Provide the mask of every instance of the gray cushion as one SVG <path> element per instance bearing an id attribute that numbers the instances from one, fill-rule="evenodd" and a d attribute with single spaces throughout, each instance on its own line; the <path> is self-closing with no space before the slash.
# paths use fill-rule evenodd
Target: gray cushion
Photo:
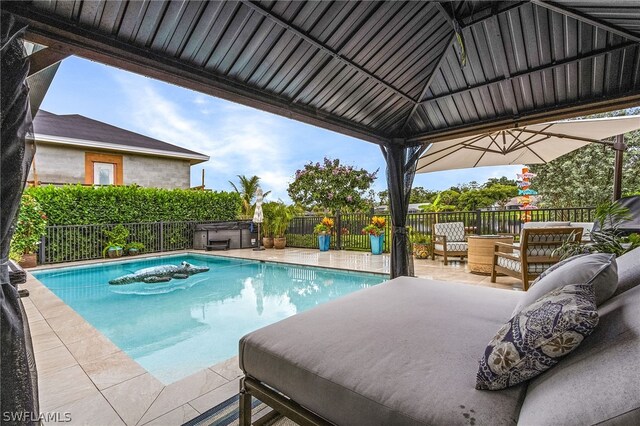
<path id="1" fill-rule="evenodd" d="M 518 425 L 590 425 L 603 423 L 625 425 L 640 424 L 640 308 L 640 285 L 611 299 L 599 307 L 600 322 L 590 337 L 552 369 L 529 382 L 526 397 L 522 406 Z"/>
<path id="2" fill-rule="evenodd" d="M 498 390 L 521 383 L 541 374 L 558 363 L 560 359 L 575 349 L 591 333 L 598 323 L 598 315 L 595 302 L 594 287 L 590 285 L 569 285 L 551 291 L 524 309 L 509 320 L 489 343 L 479 364 L 476 389 Z"/>
<path id="3" fill-rule="evenodd" d="M 617 258 L 618 270 L 618 287 L 613 295 L 617 295 L 634 287 L 640 285 L 640 247 L 639 247 Z"/>
<path id="4" fill-rule="evenodd" d="M 540 274 L 540 276 L 535 279 L 531 285 L 534 285 L 543 278 L 552 272 L 565 264 L 584 256 L 586 256 L 590 253 L 583 253 L 585 254 L 580 254 L 570 257 L 548 267 L 544 272 Z"/>
<path id="5" fill-rule="evenodd" d="M 598 306 L 611 297 L 615 291 L 618 282 L 615 255 L 603 253 L 597 253 L 578 258 L 561 266 L 538 281 L 529 288 L 514 310 L 514 314 L 522 310 L 522 309 L 552 290 L 570 284 L 593 284 L 596 297 L 596 302 Z"/>
<path id="6" fill-rule="evenodd" d="M 240 367 L 249 375 L 270 385 L 309 409 L 339 425 L 375 425 L 468 424 L 472 417 L 477 424 L 514 424 L 525 388 L 518 386 L 497 392 L 482 392 L 474 389 L 478 354 L 501 325 L 507 321 L 522 292 L 404 277 L 351 294 L 256 331 L 242 338 L 240 344 Z"/>
<path id="7" fill-rule="evenodd" d="M 521 272 L 522 264 L 521 260 L 515 260 L 507 258 L 501 257 L 497 257 L 497 265 L 516 272 Z M 541 273 L 549 268 L 550 264 L 546 263 L 528 263 L 528 272 L 531 274 Z M 518 251 L 511 254 L 518 256 L 517 255 Z"/>

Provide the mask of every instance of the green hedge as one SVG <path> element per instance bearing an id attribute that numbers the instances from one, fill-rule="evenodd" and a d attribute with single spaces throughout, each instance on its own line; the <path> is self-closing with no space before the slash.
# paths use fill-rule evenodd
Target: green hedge
<path id="1" fill-rule="evenodd" d="M 44 186 L 28 188 L 25 192 L 37 199 L 48 218 L 48 225 L 73 225 L 173 221 L 235 220 L 240 212 L 241 204 L 241 197 L 236 192 L 218 192 L 175 189 L 171 190 L 130 186 L 116 186 L 90 187 L 78 185 L 69 185 L 62 187 Z"/>

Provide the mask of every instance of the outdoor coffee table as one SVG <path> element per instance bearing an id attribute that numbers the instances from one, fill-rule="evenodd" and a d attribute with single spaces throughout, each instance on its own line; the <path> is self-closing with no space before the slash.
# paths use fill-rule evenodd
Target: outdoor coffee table
<path id="1" fill-rule="evenodd" d="M 495 242 L 501 242 L 513 244 L 513 236 L 491 235 L 470 235 L 468 238 L 468 265 L 471 272 L 477 274 L 490 275 L 492 270 L 494 248 Z"/>

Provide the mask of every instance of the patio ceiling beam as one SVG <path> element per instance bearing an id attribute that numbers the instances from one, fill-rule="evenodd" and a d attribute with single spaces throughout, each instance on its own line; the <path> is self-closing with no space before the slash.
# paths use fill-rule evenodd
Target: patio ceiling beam
<path id="1" fill-rule="evenodd" d="M 631 32 L 600 20 L 585 15 L 568 7 L 557 4 L 558 3 L 542 0 L 532 0 L 531 2 L 539 6 L 561 14 L 585 23 L 602 29 L 625 38 L 632 41 L 640 42 L 640 36 Z"/>
<path id="2" fill-rule="evenodd" d="M 311 107 L 292 102 L 285 98 L 242 85 L 224 76 L 218 75 L 190 65 L 180 61 L 122 41 L 112 36 L 71 24 L 51 14 L 44 13 L 21 2 L 5 2 L 2 7 L 28 26 L 26 39 L 44 45 L 69 55 L 75 55 L 187 88 L 227 100 L 256 108 L 292 119 L 344 134 L 379 145 L 390 141 L 386 136 L 377 133 L 366 127 L 340 118 Z"/>
<path id="3" fill-rule="evenodd" d="M 448 93 L 420 101 L 420 105 L 430 103 L 449 98 L 453 96 L 467 93 L 501 83 L 510 82 L 515 79 L 528 76 L 537 73 L 562 67 L 574 63 L 623 50 L 631 47 L 638 46 L 638 43 L 632 42 L 625 43 L 615 47 L 609 47 L 593 51 L 587 54 L 580 55 L 573 57 L 564 59 L 551 64 L 540 66 L 489 81 L 474 85 L 461 89 L 452 91 Z"/>
<path id="4" fill-rule="evenodd" d="M 64 52 L 48 47 L 37 51 L 30 55 L 29 56 L 30 65 L 28 78 L 29 77 L 53 65 L 70 56 L 68 52 Z"/>
<path id="5" fill-rule="evenodd" d="M 242 4 L 248 7 L 257 13 L 269 19 L 289 32 L 294 34 L 313 46 L 320 51 L 332 57 L 350 68 L 372 80 L 406 100 L 414 104 L 418 103 L 415 99 L 381 79 L 354 62 L 309 35 L 300 29 L 292 26 L 281 18 L 269 11 L 261 5 L 249 0 L 240 0 Z"/>
<path id="6" fill-rule="evenodd" d="M 586 115 L 634 107 L 640 104 L 640 90 L 627 92 L 623 95 L 619 94 L 603 97 L 596 101 L 590 99 L 567 104 L 563 106 L 545 108 L 523 113 L 522 115 L 515 117 L 509 115 L 487 119 L 471 126 L 463 124 L 449 127 L 445 129 L 428 131 L 413 135 L 406 139 L 406 146 L 430 143 L 436 143 L 465 137 L 469 137 L 484 133 L 489 133 L 506 129 L 519 127 L 548 122 L 552 120 L 558 120 L 578 117 Z"/>

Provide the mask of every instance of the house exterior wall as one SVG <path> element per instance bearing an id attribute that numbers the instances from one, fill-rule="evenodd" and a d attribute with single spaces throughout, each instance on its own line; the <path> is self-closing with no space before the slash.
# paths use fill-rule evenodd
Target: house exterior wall
<path id="1" fill-rule="evenodd" d="M 145 187 L 153 187 L 171 189 L 186 189 L 190 187 L 190 164 L 189 160 L 122 153 L 123 161 L 123 181 L 125 185 L 135 184 Z M 35 165 L 39 182 L 57 184 L 70 184 L 85 183 L 85 153 L 101 152 L 96 150 L 87 150 L 79 147 L 63 146 L 42 143 L 38 143 L 35 159 Z M 28 181 L 34 181 L 33 165 L 29 174 Z"/>
<path id="2" fill-rule="evenodd" d="M 123 162 L 124 182 L 125 185 L 134 184 L 145 187 L 153 187 L 171 189 L 188 189 L 190 186 L 190 164 L 188 160 L 175 159 L 169 158 L 124 154 Z"/>

